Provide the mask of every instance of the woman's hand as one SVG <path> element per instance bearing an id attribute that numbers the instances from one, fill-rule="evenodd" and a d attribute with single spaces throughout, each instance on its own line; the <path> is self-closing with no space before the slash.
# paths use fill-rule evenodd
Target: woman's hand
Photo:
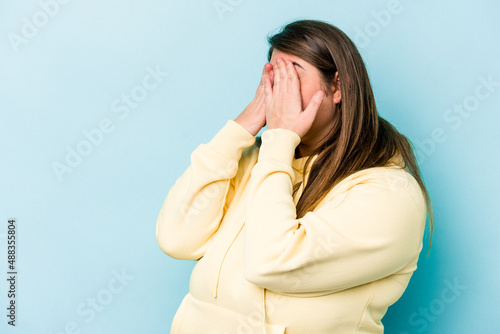
<path id="1" fill-rule="evenodd" d="M 287 129 L 295 132 L 302 138 L 310 128 L 315 118 L 319 107 L 325 95 L 323 91 L 319 91 L 314 94 L 309 104 L 303 112 L 302 107 L 302 102 L 300 86 L 300 82 L 296 71 L 290 60 L 284 61 L 280 56 L 277 60 L 277 65 L 274 69 L 274 84 L 266 77 L 264 77 L 265 102 L 266 120 L 268 129 L 281 128 Z"/>
<path id="2" fill-rule="evenodd" d="M 265 97 L 264 86 L 264 80 L 267 78 L 272 85 L 274 78 L 273 66 L 269 63 L 266 63 L 263 70 L 260 83 L 257 89 L 256 95 L 252 101 L 234 121 L 238 123 L 254 136 L 259 132 L 262 127 L 266 125 Z"/>

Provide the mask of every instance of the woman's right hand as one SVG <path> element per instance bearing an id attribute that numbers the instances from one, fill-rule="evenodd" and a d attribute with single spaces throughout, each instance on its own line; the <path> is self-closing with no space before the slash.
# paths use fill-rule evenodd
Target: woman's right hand
<path id="1" fill-rule="evenodd" d="M 266 63 L 263 70 L 260 83 L 257 89 L 256 94 L 254 98 L 250 103 L 234 120 L 246 129 L 250 133 L 255 136 L 260 130 L 260 129 L 266 125 L 265 99 L 264 82 L 264 77 L 269 77 L 272 85 L 274 81 L 274 73 L 272 64 Z"/>

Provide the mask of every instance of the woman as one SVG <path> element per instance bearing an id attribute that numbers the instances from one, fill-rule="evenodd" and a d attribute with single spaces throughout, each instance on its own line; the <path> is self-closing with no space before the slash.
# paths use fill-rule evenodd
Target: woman
<path id="1" fill-rule="evenodd" d="M 388 307 L 397 301 L 404 291 L 416 266 L 420 253 L 428 208 L 432 234 L 432 213 L 429 198 L 408 140 L 378 114 L 366 69 L 358 51 L 350 39 L 336 27 L 321 21 L 302 20 L 288 24 L 277 34 L 269 38 L 270 49 L 255 98 L 234 120 L 229 120 L 208 143 L 199 145 L 191 155 L 191 164 L 170 189 L 157 220 L 156 235 L 160 248 L 172 258 L 198 261 L 192 272 L 189 292 L 184 298 L 173 320 L 171 333 L 269 333 L 383 333 L 382 319 Z M 260 137 L 254 137 L 266 123 L 267 127 Z"/>

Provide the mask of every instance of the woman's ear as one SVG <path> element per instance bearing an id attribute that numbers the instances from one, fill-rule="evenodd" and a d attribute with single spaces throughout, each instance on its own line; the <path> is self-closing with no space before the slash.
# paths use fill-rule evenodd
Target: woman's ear
<path id="1" fill-rule="evenodd" d="M 333 82 L 334 80 L 335 85 L 333 88 L 333 101 L 336 105 L 337 104 L 341 102 L 341 97 L 340 80 L 338 74 L 338 70 L 336 73 Z"/>

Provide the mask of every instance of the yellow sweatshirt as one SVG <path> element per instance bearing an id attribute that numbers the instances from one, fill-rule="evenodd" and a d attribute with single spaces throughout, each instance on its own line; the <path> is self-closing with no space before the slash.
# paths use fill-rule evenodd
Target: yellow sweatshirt
<path id="1" fill-rule="evenodd" d="M 301 181 L 306 157 L 294 158 L 295 149 L 301 139 L 295 132 L 285 129 L 268 129 L 262 132 L 261 142 L 233 120 L 229 120 L 207 144 L 201 144 L 191 153 L 191 163 L 168 192 L 156 224 L 156 237 L 161 250 L 173 258 L 197 261 L 190 278 L 190 287 L 174 317 L 170 334 L 225 334 L 306 334 L 383 333 L 382 318 L 390 305 L 398 300 L 406 288 L 416 265 L 421 248 L 426 218 L 426 207 L 422 191 L 414 178 L 398 165 L 402 161 L 394 158 L 390 166 L 365 169 L 346 178 L 333 188 L 319 206 L 300 219 L 296 219 L 295 207 L 304 186 L 292 197 L 293 185 Z"/>

